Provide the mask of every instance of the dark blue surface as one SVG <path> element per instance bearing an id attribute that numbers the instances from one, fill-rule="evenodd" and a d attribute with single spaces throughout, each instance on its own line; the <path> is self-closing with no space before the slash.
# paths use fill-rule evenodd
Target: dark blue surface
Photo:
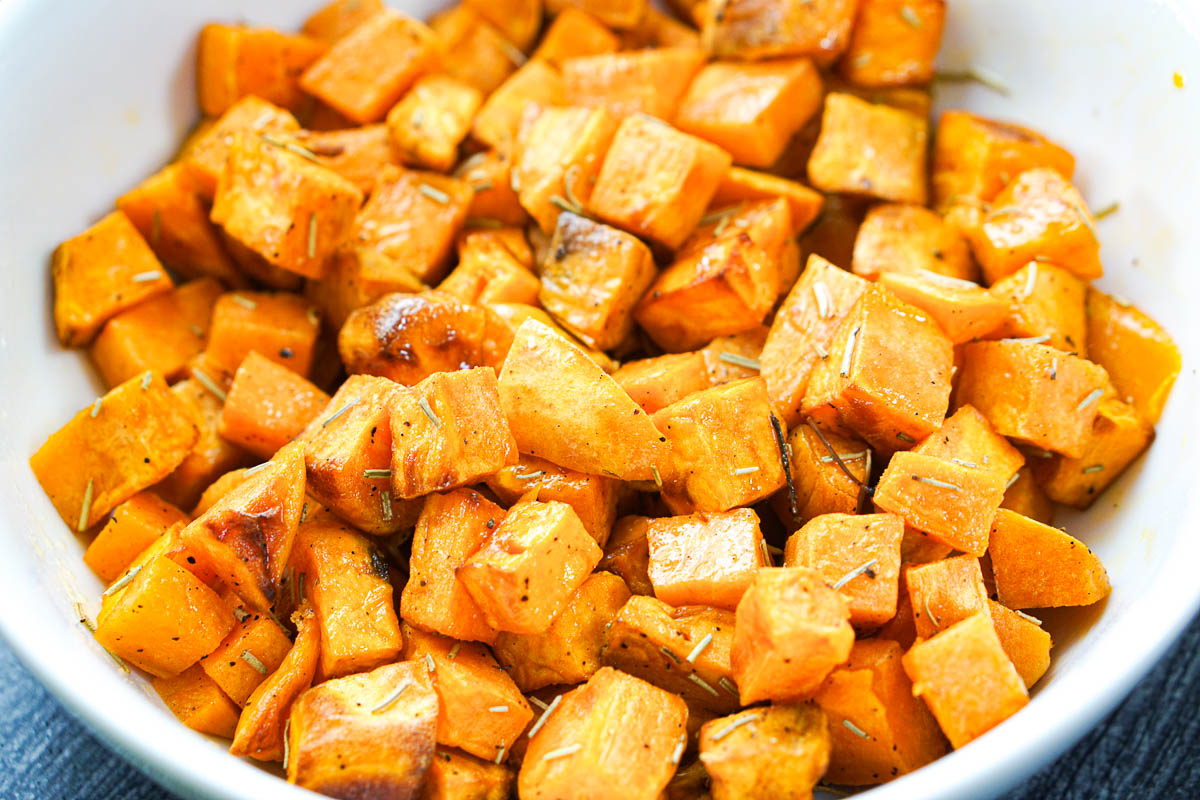
<path id="1" fill-rule="evenodd" d="M 1200 797 L 1200 617 L 1164 659 L 1116 712 L 1065 756 L 1027 782 L 1004 800 L 1143 800 L 1195 800 Z M 0 798 L 7 800 L 171 800 L 174 796 L 162 790 L 111 751 L 58 706 L 6 649 L 0 644 L 0 770 Z"/>

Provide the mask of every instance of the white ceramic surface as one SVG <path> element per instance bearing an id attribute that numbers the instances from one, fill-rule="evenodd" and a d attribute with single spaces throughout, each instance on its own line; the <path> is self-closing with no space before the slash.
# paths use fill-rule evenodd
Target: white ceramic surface
<path id="1" fill-rule="evenodd" d="M 1121 211 L 1099 223 L 1107 274 L 1099 285 L 1131 298 L 1163 322 L 1184 350 L 1185 366 L 1150 453 L 1085 516 L 1066 519 L 1068 529 L 1097 549 L 1110 571 L 1115 591 L 1100 614 L 1053 614 L 1059 641 L 1054 667 L 1029 707 L 993 732 L 932 766 L 870 793 L 871 800 L 985 798 L 1000 792 L 1056 756 L 1117 703 L 1175 637 L 1200 603 L 1199 495 L 1191 447 L 1200 431 L 1195 366 L 1200 355 L 1200 286 L 1195 263 L 1200 252 L 1200 172 L 1194 139 L 1200 128 L 1200 13 L 1190 0 L 952 0 L 942 63 L 949 67 L 975 63 L 1000 74 L 1013 90 L 1005 97 L 978 86 L 954 86 L 940 93 L 940 107 L 957 105 L 1030 124 L 1066 144 L 1078 157 L 1077 181 L 1094 209 L 1119 199 Z M 302 797 L 262 769 L 227 756 L 220 745 L 177 724 L 143 681 L 122 675 L 73 616 L 77 600 L 94 616 L 101 586 L 80 562 L 81 546 L 56 515 L 26 465 L 32 451 L 101 388 L 81 355 L 58 348 L 50 320 L 49 254 L 57 242 L 81 230 L 109 209 L 114 198 L 168 159 L 195 118 L 191 79 L 194 36 L 203 21 L 232 19 L 295 27 L 315 0 L 209 0 L 203 4 L 133 0 L 2 0 L 0 9 L 0 388 L 0 633 L 48 687 L 99 734 L 168 786 L 186 796 L 213 798 Z M 1084 635 L 1061 635 L 1080 619 L 1099 619 Z M 414 13 L 428 13 L 438 2 L 415 0 L 401 6 Z M 1172 85 L 1175 71 L 1188 83 L 1182 91 Z"/>

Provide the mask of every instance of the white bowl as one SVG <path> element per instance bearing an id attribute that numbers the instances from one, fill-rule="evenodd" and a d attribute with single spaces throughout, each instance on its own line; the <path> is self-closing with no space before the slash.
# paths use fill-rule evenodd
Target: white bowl
<path id="1" fill-rule="evenodd" d="M 1200 173 L 1194 136 L 1200 129 L 1200 11 L 1184 0 L 1056 0 L 952 0 L 942 63 L 951 68 L 971 63 L 989 68 L 1012 87 L 1007 97 L 978 86 L 951 86 L 940 96 L 940 106 L 959 106 L 1027 123 L 1068 146 L 1078 157 L 1077 181 L 1094 209 L 1119 199 L 1121 211 L 1099 223 L 1107 274 L 1099 286 L 1131 298 L 1167 326 L 1184 352 L 1184 368 L 1150 453 L 1087 513 L 1067 519 L 1067 528 L 1095 548 L 1110 571 L 1114 591 L 1103 610 L 1056 616 L 1055 663 L 1029 707 L 988 735 L 933 765 L 871 792 L 870 798 L 989 798 L 1016 783 L 1063 751 L 1117 703 L 1169 645 L 1199 606 L 1200 501 L 1190 449 L 1200 428 L 1195 368 L 1200 352 L 1200 285 L 1195 261 L 1200 249 Z M 48 256 L 57 242 L 80 231 L 111 208 L 113 199 L 168 160 L 197 115 L 191 79 L 195 36 L 204 21 L 233 19 L 294 28 L 317 0 L 208 0 L 204 4 L 126 0 L 5 0 L 0 5 L 0 327 L 0 634 L 57 697 L 110 743 L 171 789 L 188 796 L 211 798 L 310 797 L 175 722 L 143 680 L 121 674 L 75 618 L 75 601 L 94 616 L 102 586 L 81 563 L 82 546 L 57 516 L 27 467 L 29 454 L 102 389 L 82 355 L 59 349 L 51 325 Z M 413 0 L 404 9 L 424 16 L 438 3 Z M 1173 85 L 1176 72 L 1189 84 L 1182 91 Z"/>

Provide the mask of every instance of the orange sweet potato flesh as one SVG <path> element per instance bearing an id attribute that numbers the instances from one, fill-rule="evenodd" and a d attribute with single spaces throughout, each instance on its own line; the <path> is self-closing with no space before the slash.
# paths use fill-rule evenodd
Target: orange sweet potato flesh
<path id="1" fill-rule="evenodd" d="M 300 110 L 306 99 L 297 82 L 300 73 L 328 48 L 324 42 L 301 35 L 285 34 L 272 29 L 216 24 L 208 24 L 202 28 L 198 42 L 196 67 L 199 104 L 203 114 L 217 117 L 244 96 L 253 95 L 294 111 Z"/>
<path id="2" fill-rule="evenodd" d="M 223 170 L 231 148 L 238 133 L 274 134 L 297 131 L 301 128 L 296 119 L 287 111 L 257 97 L 247 96 L 230 108 L 210 126 L 193 136 L 180 157 L 190 169 L 198 192 L 202 198 L 211 201 L 215 193 L 219 177 Z"/>
<path id="3" fill-rule="evenodd" d="M 765 546 L 757 514 L 751 509 L 739 509 L 728 512 L 700 513 L 683 517 L 660 518 L 651 521 L 647 530 L 649 553 L 649 575 L 656 597 L 672 606 L 705 605 L 734 610 L 758 569 L 766 565 L 764 556 Z"/>
<path id="4" fill-rule="evenodd" d="M 874 785 L 913 771 L 945 754 L 947 747 L 935 720 L 923 703 L 912 694 L 912 684 L 901 667 L 902 646 L 886 639 L 867 639 L 856 642 L 847 663 L 830 674 L 813 699 L 829 718 L 832 749 L 826 781 L 840 785 Z M 868 735 L 864 738 L 851 730 L 846 720 Z"/>
<path id="5" fill-rule="evenodd" d="M 95 404 L 81 411 L 55 433 L 30 458 L 31 469 L 61 517 L 73 530 L 85 531 L 103 519 L 113 508 L 169 474 L 189 454 L 199 435 L 197 416 L 179 397 L 171 392 L 160 375 L 145 373 L 114 388 Z"/>
<path id="6" fill-rule="evenodd" d="M 905 570 L 905 579 L 917 636 L 926 639 L 960 621 L 987 608 L 989 600 L 978 558 L 970 555 L 963 555 L 922 564 L 908 566 Z"/>
<path id="7" fill-rule="evenodd" d="M 294 445 L 279 451 L 273 459 L 225 496 L 183 530 L 181 539 L 203 568 L 212 570 L 254 609 L 265 612 L 273 605 L 292 547 L 305 495 L 303 447 Z"/>
<path id="8" fill-rule="evenodd" d="M 293 569 L 304 578 L 304 594 L 313 604 L 321 632 L 321 652 L 318 667 L 319 679 L 366 671 L 396 659 L 403 644 L 398 620 L 393 605 L 393 593 L 386 562 L 367 538 L 333 519 L 307 521 L 297 532 Z"/>
<path id="9" fill-rule="evenodd" d="M 513 504 L 528 492 L 536 491 L 538 499 L 545 501 L 561 501 L 572 507 L 589 533 L 601 547 L 605 546 L 616 518 L 618 503 L 621 493 L 621 484 L 612 478 L 588 474 L 566 469 L 538 457 L 522 455 L 516 465 L 505 467 L 486 479 L 487 485 L 503 503 Z"/>
<path id="10" fill-rule="evenodd" d="M 507 750 L 533 719 L 534 713 L 518 687 L 482 644 L 461 643 L 449 638 L 409 628 L 405 630 L 404 659 L 426 667 L 432 662 L 431 678 L 439 699 L 439 708 L 436 741 L 440 744 L 459 748 L 477 757 L 493 760 Z"/>
<path id="11" fill-rule="evenodd" d="M 1003 649 L 987 611 L 981 611 L 928 639 L 915 644 L 902 659 L 904 669 L 913 683 L 913 693 L 926 702 L 952 746 L 959 748 L 991 729 L 1025 706 L 1029 698 L 1022 679 Z"/>
<path id="12" fill-rule="evenodd" d="M 493 643 L 498 632 L 488 624 L 481 610 L 454 571 L 481 547 L 504 518 L 504 510 L 471 489 L 458 489 L 445 494 L 432 494 L 427 497 L 415 530 L 409 567 L 410 577 L 401 594 L 400 613 L 404 621 L 419 629 L 436 632 L 456 639 Z"/>
<path id="13" fill-rule="evenodd" d="M 382 0 L 332 0 L 307 18 L 302 28 L 303 34 L 330 44 L 342 38 L 371 17 L 383 7 Z"/>
<path id="14" fill-rule="evenodd" d="M 705 362 L 702 353 L 694 352 L 670 354 L 624 363 L 613 375 L 614 379 L 646 413 L 651 414 L 693 393 L 707 388 L 711 385 L 705 370 Z"/>
<path id="15" fill-rule="evenodd" d="M 940 46 L 946 8 L 945 0 L 922 0 L 906 3 L 901 0 L 861 0 L 846 53 L 839 63 L 840 73 L 856 86 L 871 87 L 921 84 L 928 83 L 934 76 L 934 61 Z"/>
<path id="16" fill-rule="evenodd" d="M 616 382 L 582 350 L 532 318 L 520 325 L 499 377 L 500 403 L 521 452 L 542 457 L 568 468 L 592 474 L 605 474 L 625 480 L 652 480 L 653 469 L 662 457 L 665 440 L 653 423 Z"/>
<path id="17" fill-rule="evenodd" d="M 927 311 L 954 343 L 958 344 L 992 334 L 1003 325 L 1008 308 L 1004 301 L 977 285 L 952 283 L 942 276 L 930 273 L 908 275 L 885 271 L 878 281 L 904 302 Z"/>
<path id="18" fill-rule="evenodd" d="M 706 722 L 701 729 L 699 739 L 699 759 L 712 779 L 712 800 L 732 800 L 749 797 L 796 798 L 811 796 L 812 789 L 826 772 L 829 763 L 831 746 L 830 729 L 824 712 L 808 703 L 791 706 L 775 706 L 748 710 Z"/>
<path id="19" fill-rule="evenodd" d="M 1002 323 L 986 338 L 1048 337 L 1046 344 L 1082 357 L 1088 357 L 1085 302 L 1088 286 L 1084 280 L 1046 261 L 1032 261 L 1013 273 L 996 281 L 988 291 L 1007 305 L 1007 314 Z"/>
<path id="20" fill-rule="evenodd" d="M 886 203 L 873 206 L 867 213 L 855 238 L 852 263 L 853 272 L 869 279 L 877 279 L 885 273 L 918 274 L 922 270 L 962 280 L 975 281 L 978 271 L 972 260 L 969 246 L 959 231 L 935 212 L 919 205 Z"/>
<path id="21" fill-rule="evenodd" d="M 1111 590 L 1106 570 L 1095 554 L 1083 543 L 1060 530 L 1024 517 L 1005 508 L 997 512 L 993 525 L 989 549 L 999 602 L 1013 609 L 1041 608 L 1090 605 L 1107 597 Z"/>
<path id="22" fill-rule="evenodd" d="M 1107 370 L 1120 397 L 1127 400 L 1150 424 L 1156 424 L 1181 368 L 1181 354 L 1169 334 L 1156 322 L 1141 311 L 1089 287 L 1086 300 L 1087 338 L 1090 358 Z"/>
<path id="23" fill-rule="evenodd" d="M 564 98 L 568 104 L 606 108 L 616 117 L 623 118 L 633 114 L 644 114 L 664 120 L 672 119 L 690 83 L 704 62 L 704 53 L 695 47 L 663 47 L 594 55 L 579 55 L 562 61 Z"/>
<path id="24" fill-rule="evenodd" d="M 221 412 L 219 430 L 222 437 L 261 457 L 268 458 L 302 432 L 311 420 L 329 404 L 329 396 L 298 374 L 252 351 L 239 366 Z"/>
<path id="25" fill-rule="evenodd" d="M 412 661 L 381 666 L 373 671 L 328 681 L 303 692 L 292 706 L 289 717 L 287 778 L 289 782 L 332 797 L 349 798 L 373 797 L 383 800 L 411 800 L 419 796 L 421 784 L 434 755 L 438 700 L 424 665 Z"/>
<path id="26" fill-rule="evenodd" d="M 742 202 L 782 198 L 789 204 L 794 232 L 798 234 L 804 230 L 815 220 L 825 200 L 820 193 L 798 182 L 767 173 L 755 171 L 732 165 L 719 183 L 709 206 L 715 209 L 725 208 Z"/>
<path id="27" fill-rule="evenodd" d="M 612 797 L 613 786 L 623 786 L 623 795 L 631 800 L 657 800 L 676 769 L 671 756 L 684 737 L 688 711 L 682 698 L 610 668 L 602 668 L 584 685 L 565 694 L 555 713 L 551 714 L 529 743 L 518 778 L 518 795 L 529 800 L 549 800 L 569 797 L 578 800 L 600 800 Z M 547 754 L 576 743 L 579 747 L 565 756 L 547 759 Z"/>
<path id="28" fill-rule="evenodd" d="M 244 704 L 230 748 L 232 754 L 267 761 L 281 760 L 284 752 L 284 726 L 296 698 L 311 685 L 317 666 L 320 644 L 320 630 L 311 605 L 293 614 L 292 619 L 297 628 L 296 639 L 276 670 L 270 673 L 253 691 Z"/>
<path id="29" fill-rule="evenodd" d="M 227 294 L 218 299 L 214 308 L 206 354 L 212 365 L 232 375 L 252 349 L 303 376 L 309 375 L 314 358 L 313 353 L 320 326 L 319 316 L 306 300 L 291 293 L 237 292 Z"/>
<path id="30" fill-rule="evenodd" d="M 575 7 L 568 7 L 561 11 L 546 29 L 537 48 L 533 54 L 534 58 L 541 59 L 560 69 L 564 60 L 577 56 L 616 52 L 622 44 L 615 34 L 589 13 Z"/>
<path id="31" fill-rule="evenodd" d="M 113 582 L 125 572 L 136 557 L 168 531 L 184 524 L 190 519 L 186 514 L 151 491 L 142 491 L 114 509 L 110 519 L 89 545 L 83 556 L 84 561 L 101 580 L 107 583 Z"/>
<path id="32" fill-rule="evenodd" d="M 731 662 L 743 705 L 766 699 L 785 702 L 803 699 L 812 695 L 832 669 L 848 658 L 855 636 L 849 622 L 849 608 L 844 598 L 828 587 L 820 573 L 803 567 L 762 568 L 738 605 Z"/>
<path id="33" fill-rule="evenodd" d="M 1043 629 L 1034 618 L 1018 613 L 999 603 L 989 600 L 988 605 L 993 624 L 1002 646 L 1020 675 L 1027 688 L 1032 688 L 1049 668 L 1052 643 L 1051 635 Z"/>
<path id="34" fill-rule="evenodd" d="M 321 131 L 306 130 L 288 134 L 281 134 L 278 138 L 282 141 L 296 144 L 313 154 L 317 162 L 337 173 L 354 185 L 366 196 L 373 190 L 376 176 L 388 165 L 399 166 L 400 162 L 391 142 L 386 125 L 379 123 L 343 130 Z"/>
<path id="35" fill-rule="evenodd" d="M 734 0 L 724 7 L 722 14 L 706 13 L 697 18 L 702 21 L 702 36 L 707 51 L 716 57 L 755 60 L 784 55 L 810 55 L 819 65 L 828 66 L 848 46 L 857 4 L 852 0 L 830 0 L 818 3 L 810 3 L 803 0 Z"/>
<path id="36" fill-rule="evenodd" d="M 223 738 L 229 738 L 233 735 L 238 717 L 238 706 L 225 695 L 218 686 L 197 664 L 177 676 L 155 677 L 150 683 L 170 711 L 186 726 L 200 732 Z"/>
<path id="37" fill-rule="evenodd" d="M 971 467 L 995 473 L 1006 482 L 1025 464 L 1024 456 L 1003 437 L 996 433 L 987 419 L 979 411 L 969 404 L 962 404 L 953 414 L 947 417 L 939 430 L 920 442 L 912 451 L 916 453 L 953 461 L 961 466 Z"/>
<path id="38" fill-rule="evenodd" d="M 1016 474 L 1016 480 L 1007 487 L 1001 507 L 1015 512 L 1048 525 L 1052 525 L 1055 517 L 1055 505 L 1037 483 L 1030 468 L 1024 467 Z"/>
<path id="39" fill-rule="evenodd" d="M 421 795 L 421 800 L 506 800 L 511 796 L 514 773 L 508 767 L 470 756 L 451 749 L 441 749 L 436 752 L 427 772 Z"/>
<path id="40" fill-rule="evenodd" d="M 870 449 L 860 439 L 841 436 L 831 431 L 822 434 L 828 443 L 828 448 L 811 426 L 802 423 L 790 432 L 788 439 L 790 449 L 789 466 L 797 499 L 796 516 L 792 514 L 790 498 L 787 491 L 777 492 L 771 499 L 772 506 L 785 526 L 791 530 L 825 513 L 853 514 L 858 509 L 861 490 L 859 483 L 845 474 L 835 461 L 830 451 L 831 447 L 848 471 L 859 481 L 865 482 L 870 468 L 869 457 Z"/>
<path id="41" fill-rule="evenodd" d="M 511 74 L 489 96 L 473 120 L 472 127 L 473 138 L 488 147 L 501 151 L 511 151 L 523 127 L 543 109 L 564 104 L 562 78 L 555 68 L 538 59 L 531 59 Z"/>
<path id="42" fill-rule="evenodd" d="M 598 568 L 621 576 L 632 593 L 636 595 L 653 595 L 653 587 L 648 578 L 648 552 L 647 531 L 650 520 L 646 517 L 636 516 L 626 516 L 617 520 L 614 524 L 612 533 L 605 547 L 605 552 Z"/>
<path id="43" fill-rule="evenodd" d="M 269 616 L 262 614 L 251 614 L 239 623 L 213 652 L 202 658 L 200 664 L 205 671 L 236 704 L 242 706 L 261 682 L 278 668 L 293 644 L 286 631 Z"/>

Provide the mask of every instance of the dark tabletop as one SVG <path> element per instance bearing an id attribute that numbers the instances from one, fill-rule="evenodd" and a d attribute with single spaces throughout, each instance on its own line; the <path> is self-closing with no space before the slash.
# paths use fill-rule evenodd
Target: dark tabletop
<path id="1" fill-rule="evenodd" d="M 1200 616 L 1157 667 L 1135 689 L 1131 696 L 1103 723 L 1063 757 L 1007 796 L 1004 800 L 1143 800 L 1197 800 L 1200 796 Z M 39 685 L 4 646 L 0 647 L 0 724 L 0 798 L 7 800 L 173 800 L 171 796 L 121 759 L 71 717 Z"/>

